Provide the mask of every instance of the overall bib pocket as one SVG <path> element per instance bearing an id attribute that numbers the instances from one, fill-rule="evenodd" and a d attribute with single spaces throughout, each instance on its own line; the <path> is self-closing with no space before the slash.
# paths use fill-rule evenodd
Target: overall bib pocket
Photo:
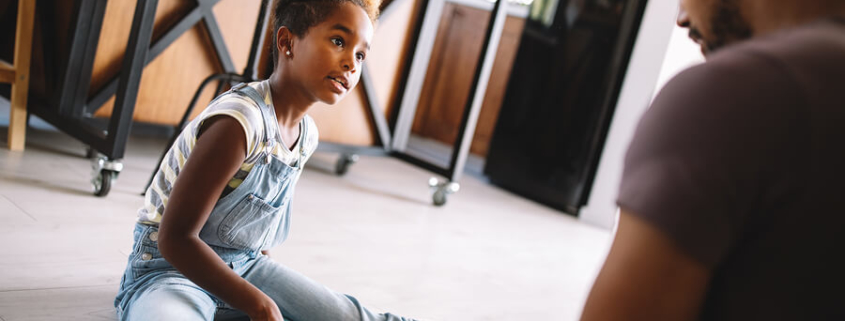
<path id="1" fill-rule="evenodd" d="M 253 251 L 259 250 L 263 244 L 266 237 L 271 228 L 267 228 L 274 223 L 275 216 L 279 212 L 279 208 L 270 205 L 265 200 L 254 194 L 249 194 L 242 198 L 238 203 L 226 216 L 222 221 L 218 229 L 218 236 L 221 241 L 232 248 Z"/>

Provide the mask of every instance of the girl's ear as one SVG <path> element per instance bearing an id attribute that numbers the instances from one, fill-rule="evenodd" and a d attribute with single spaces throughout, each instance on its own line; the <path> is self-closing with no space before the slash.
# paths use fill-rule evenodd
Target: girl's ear
<path id="1" fill-rule="evenodd" d="M 287 27 L 283 26 L 278 29 L 276 35 L 276 48 L 279 55 L 279 59 L 292 57 L 292 45 L 295 37 L 293 33 Z"/>

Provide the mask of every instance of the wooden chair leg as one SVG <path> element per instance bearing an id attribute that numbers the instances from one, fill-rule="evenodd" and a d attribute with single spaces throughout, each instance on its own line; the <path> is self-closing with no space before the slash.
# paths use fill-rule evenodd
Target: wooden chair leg
<path id="1" fill-rule="evenodd" d="M 19 151 L 24 150 L 26 129 L 28 88 L 30 79 L 29 70 L 30 72 L 31 48 L 36 0 L 19 0 L 15 44 L 14 63 L 15 77 L 12 83 L 10 106 L 11 104 L 8 140 L 8 146 L 10 150 Z"/>

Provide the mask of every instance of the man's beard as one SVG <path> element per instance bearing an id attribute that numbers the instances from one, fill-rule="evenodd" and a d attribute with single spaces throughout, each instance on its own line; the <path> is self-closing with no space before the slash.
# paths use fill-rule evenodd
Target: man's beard
<path id="1" fill-rule="evenodd" d="M 740 12 L 737 0 L 721 0 L 710 25 L 713 37 L 710 41 L 705 41 L 705 51 L 711 53 L 726 46 L 736 42 L 748 39 L 753 35 L 749 24 L 745 21 Z"/>

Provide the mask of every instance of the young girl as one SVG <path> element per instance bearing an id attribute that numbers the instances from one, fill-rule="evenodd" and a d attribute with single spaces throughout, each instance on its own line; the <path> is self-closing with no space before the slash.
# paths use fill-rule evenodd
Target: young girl
<path id="1" fill-rule="evenodd" d="M 360 305 L 354 297 L 338 294 L 269 258 L 264 251 L 283 242 L 289 231 L 291 198 L 304 164 L 317 147 L 318 133 L 313 121 L 305 113 L 314 102 L 336 103 L 357 85 L 373 34 L 373 23 L 377 15 L 378 0 L 278 0 L 275 7 L 274 72 L 268 80 L 238 86 L 214 100 L 204 112 L 189 124 L 169 151 L 146 195 L 145 206 L 139 210 L 139 219 L 134 232 L 134 244 L 115 302 L 120 320 L 211 320 L 217 317 L 243 317 L 244 313 L 252 320 L 327 320 L 406 320 L 389 314 L 375 314 Z"/>

